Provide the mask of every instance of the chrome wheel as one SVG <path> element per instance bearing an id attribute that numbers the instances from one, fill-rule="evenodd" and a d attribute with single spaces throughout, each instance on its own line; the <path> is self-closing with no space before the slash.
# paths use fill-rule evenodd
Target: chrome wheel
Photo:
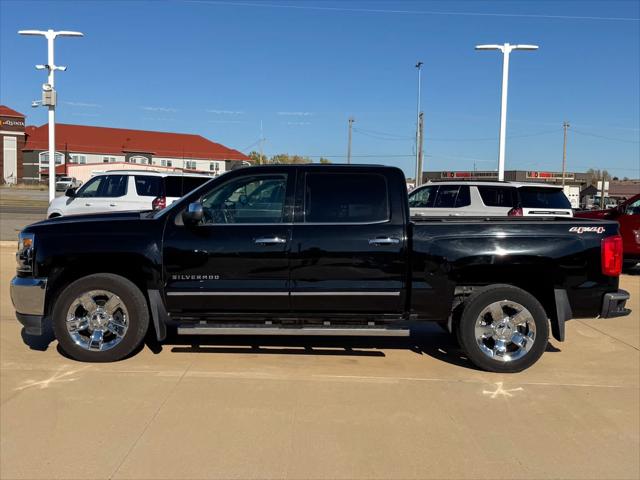
<path id="1" fill-rule="evenodd" d="M 103 351 L 111 349 L 120 343 L 126 334 L 129 323 L 129 317 L 127 309 L 120 297 L 111 292 L 104 290 L 94 290 L 83 293 L 71 303 L 66 316 L 66 324 L 67 330 L 73 341 L 79 346 L 90 351 Z"/>
<path id="2" fill-rule="evenodd" d="M 475 323 L 475 335 L 477 344 L 485 355 L 492 359 L 504 362 L 509 362 L 517 360 L 523 357 L 531 350 L 536 338 L 536 328 L 533 316 L 524 306 L 516 302 L 506 300 L 502 300 L 490 304 L 482 310 Z"/>

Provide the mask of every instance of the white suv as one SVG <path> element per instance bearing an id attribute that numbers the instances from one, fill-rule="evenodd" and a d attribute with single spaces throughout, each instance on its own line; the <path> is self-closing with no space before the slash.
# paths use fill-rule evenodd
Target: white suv
<path id="1" fill-rule="evenodd" d="M 553 216 L 572 217 L 573 213 L 568 199 L 560 186 L 542 184 L 511 182 L 454 182 L 445 181 L 429 183 L 414 190 L 409 193 L 409 204 L 411 215 L 420 216 Z"/>
<path id="2" fill-rule="evenodd" d="M 161 209 L 214 177 L 205 175 L 166 173 L 150 171 L 120 170 L 114 170 L 97 175 L 90 179 L 79 189 L 70 189 L 66 191 L 65 196 L 57 197 L 51 202 L 47 211 L 47 218 L 79 214 L 121 211 Z"/>

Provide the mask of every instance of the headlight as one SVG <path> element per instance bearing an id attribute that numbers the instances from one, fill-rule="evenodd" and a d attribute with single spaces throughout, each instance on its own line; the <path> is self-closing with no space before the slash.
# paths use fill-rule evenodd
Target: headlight
<path id="1" fill-rule="evenodd" d="M 32 233 L 25 233 L 21 232 L 19 235 L 18 244 L 18 249 L 16 255 L 17 271 L 23 273 L 29 273 L 33 272 L 34 252 L 34 247 L 35 235 Z"/>

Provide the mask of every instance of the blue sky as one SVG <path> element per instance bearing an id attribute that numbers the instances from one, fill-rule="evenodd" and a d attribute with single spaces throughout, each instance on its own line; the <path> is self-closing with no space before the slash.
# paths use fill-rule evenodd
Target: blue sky
<path id="1" fill-rule="evenodd" d="M 0 102 L 27 114 L 30 125 L 46 123 L 46 110 L 30 108 L 31 101 L 39 97 L 45 74 L 34 69 L 34 64 L 47 62 L 44 38 L 18 36 L 16 30 L 24 28 L 82 30 L 87 37 L 57 40 L 55 61 L 70 68 L 55 77 L 59 95 L 58 122 L 195 133 L 243 151 L 256 150 L 262 121 L 266 154 L 285 153 L 328 157 L 335 162 L 345 162 L 348 116 L 355 116 L 353 144 L 354 162 L 395 164 L 413 176 L 416 93 L 416 60 L 423 60 L 422 108 L 425 113 L 425 170 L 471 169 L 488 170 L 497 168 L 501 59 L 499 52 L 475 52 L 473 46 L 479 43 L 532 43 L 540 45 L 538 52 L 515 52 L 511 58 L 506 169 L 561 170 L 563 120 L 569 120 L 568 171 L 605 168 L 617 176 L 640 177 L 640 1 L 579 2 L 471 1 L 464 2 L 342 1 L 140 1 L 32 2 L 0 0 Z"/>

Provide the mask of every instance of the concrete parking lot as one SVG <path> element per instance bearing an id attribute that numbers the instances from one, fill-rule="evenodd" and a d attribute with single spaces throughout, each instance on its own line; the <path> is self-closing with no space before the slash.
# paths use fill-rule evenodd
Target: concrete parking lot
<path id="1" fill-rule="evenodd" d="M 168 478 L 587 478 L 638 479 L 640 473 L 640 276 L 622 276 L 622 287 L 632 292 L 632 316 L 606 320 L 574 320 L 567 325 L 567 342 L 552 341 L 541 361 L 524 373 L 512 375 L 490 374 L 473 369 L 442 332 L 429 328 L 406 339 L 224 339 L 202 340 L 199 346 L 174 341 L 159 348 L 146 348 L 127 360 L 112 364 L 82 364 L 63 357 L 50 338 L 35 339 L 22 335 L 9 299 L 8 285 L 14 269 L 13 243 L 0 247 L 0 399 L 1 405 L 0 478 L 66 478 Z"/>

